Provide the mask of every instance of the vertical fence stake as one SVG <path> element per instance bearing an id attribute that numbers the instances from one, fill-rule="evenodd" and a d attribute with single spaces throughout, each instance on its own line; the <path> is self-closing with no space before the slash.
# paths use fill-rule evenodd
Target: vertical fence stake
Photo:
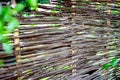
<path id="1" fill-rule="evenodd" d="M 75 4 L 76 2 L 75 1 L 77 0 L 71 0 L 72 5 L 71 6 L 71 15 L 72 21 L 71 19 L 72 26 L 72 30 L 74 30 L 74 26 L 76 25 L 76 21 L 75 17 L 76 19 L 76 14 L 75 10 L 76 6 Z M 72 50 L 72 54 L 75 54 L 77 51 L 75 46 L 73 45 L 77 42 L 76 41 L 72 41 L 71 46 Z M 75 69 L 72 70 L 72 75 L 74 76 L 75 75 L 77 70 Z M 75 67 L 77 67 L 75 63 L 73 63 L 72 65 L 73 69 Z M 73 56 L 72 59 L 73 60 L 75 60 Z"/>
<path id="2" fill-rule="evenodd" d="M 21 59 L 20 48 L 19 42 L 20 44 L 19 33 L 19 29 L 15 29 L 14 34 L 15 39 L 14 37 L 15 50 L 16 62 L 16 66 L 17 66 L 21 65 L 20 61 L 21 63 Z M 18 75 L 18 76 L 17 80 L 22 80 L 21 76 L 21 72 L 19 68 L 17 73 Z"/>
<path id="3" fill-rule="evenodd" d="M 107 32 L 106 33 L 107 39 L 106 52 L 108 52 L 110 47 L 109 43 L 110 39 L 110 30 L 111 18 L 110 20 L 111 13 L 110 2 L 107 2 L 107 14 L 106 12 L 107 18 L 107 22 L 106 20 L 107 26 Z M 106 69 L 105 74 L 105 75 L 107 79 L 109 74 L 107 70 Z M 109 54 L 107 54 L 106 56 L 108 59 L 109 55 Z"/>
<path id="4" fill-rule="evenodd" d="M 110 29 L 111 19 L 110 21 L 111 11 L 110 4 L 111 3 L 107 2 L 107 30 L 108 28 L 107 33 L 107 37 L 108 37 L 107 41 L 108 45 L 107 45 L 106 49 L 109 50 L 110 45 L 109 47 L 110 34 Z M 109 54 L 108 55 L 109 57 Z"/>

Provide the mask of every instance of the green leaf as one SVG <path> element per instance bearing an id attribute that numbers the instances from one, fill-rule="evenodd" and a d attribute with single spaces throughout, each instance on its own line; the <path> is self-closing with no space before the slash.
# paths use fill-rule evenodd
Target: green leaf
<path id="1" fill-rule="evenodd" d="M 36 10 L 38 5 L 38 0 L 27 0 L 28 5 L 32 8 Z"/>
<path id="2" fill-rule="evenodd" d="M 120 6 L 120 2 L 117 2 L 117 5 Z"/>
<path id="3" fill-rule="evenodd" d="M 1 3 L 0 5 L 0 16 L 2 14 L 2 10 L 3 10 Z"/>
<path id="4" fill-rule="evenodd" d="M 4 41 L 4 37 L 1 33 L 0 35 L 0 41 L 3 42 Z"/>
<path id="5" fill-rule="evenodd" d="M 0 66 L 1 68 L 4 64 L 3 60 L 0 60 Z"/>
<path id="6" fill-rule="evenodd" d="M 14 9 L 12 9 L 12 15 L 17 15 L 19 13 Z"/>
<path id="7" fill-rule="evenodd" d="M 46 77 L 46 78 L 39 79 L 42 80 L 48 80 L 49 78 L 50 77 Z"/>
<path id="8" fill-rule="evenodd" d="M 8 54 L 9 54 L 13 52 L 13 46 L 12 45 L 7 43 L 3 43 L 3 50 Z"/>
<path id="9" fill-rule="evenodd" d="M 42 4 L 45 4 L 50 3 L 50 0 L 40 0 L 41 5 Z"/>
<path id="10" fill-rule="evenodd" d="M 64 8 L 64 6 L 56 5 L 57 8 Z"/>
<path id="11" fill-rule="evenodd" d="M 110 66 L 114 67 L 115 66 L 116 66 L 119 61 L 117 58 L 113 58 L 110 63 Z"/>
<path id="12" fill-rule="evenodd" d="M 3 20 L 8 22 L 8 21 L 12 20 L 11 19 L 12 12 L 10 6 L 5 6 L 7 7 L 3 8 L 2 13 L 2 18 Z"/>
<path id="13" fill-rule="evenodd" d="M 52 9 L 51 12 L 54 13 L 55 13 L 55 10 Z"/>
<path id="14" fill-rule="evenodd" d="M 2 35 L 4 34 L 0 34 L 0 41 L 4 43 L 9 43 L 9 41 L 8 37 L 4 36 Z"/>
<path id="15" fill-rule="evenodd" d="M 112 10 L 112 12 L 115 16 L 116 15 L 120 13 L 120 11 L 116 10 Z"/>
<path id="16" fill-rule="evenodd" d="M 30 24 L 30 27 L 34 27 L 36 25 L 34 24 Z"/>
<path id="17" fill-rule="evenodd" d="M 111 66 L 108 64 L 104 64 L 103 67 L 103 69 L 108 70 L 108 68 Z"/>
<path id="18" fill-rule="evenodd" d="M 15 9 L 17 12 L 21 12 L 24 8 L 24 5 L 22 4 L 17 4 L 15 8 Z"/>
<path id="19" fill-rule="evenodd" d="M 69 66 L 65 66 L 61 69 L 66 70 L 68 70 L 72 68 Z"/>
<path id="20" fill-rule="evenodd" d="M 2 34 L 4 30 L 4 22 L 2 21 L 0 21 L 0 33 Z"/>
<path id="21" fill-rule="evenodd" d="M 17 28 L 19 25 L 19 21 L 17 19 L 13 18 L 8 24 L 7 31 L 9 32 L 13 32 L 15 28 Z"/>

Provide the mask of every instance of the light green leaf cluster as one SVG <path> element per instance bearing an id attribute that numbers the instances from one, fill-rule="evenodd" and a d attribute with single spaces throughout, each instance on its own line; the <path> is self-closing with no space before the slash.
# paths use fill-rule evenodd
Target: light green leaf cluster
<path id="1" fill-rule="evenodd" d="M 19 22 L 17 18 L 13 17 L 13 15 L 17 15 L 15 14 L 23 10 L 24 8 L 24 6 L 20 4 L 19 4 L 15 6 L 17 7 L 15 9 L 11 9 L 10 6 L 1 7 L 3 6 L 1 4 L 0 7 L 0 17 L 1 15 L 0 20 L 0 42 L 4 43 L 3 44 L 3 49 L 7 54 L 12 53 L 13 47 L 11 44 L 9 39 L 8 36 L 5 35 L 10 34 L 14 31 L 14 29 L 18 28 L 19 24 Z"/>

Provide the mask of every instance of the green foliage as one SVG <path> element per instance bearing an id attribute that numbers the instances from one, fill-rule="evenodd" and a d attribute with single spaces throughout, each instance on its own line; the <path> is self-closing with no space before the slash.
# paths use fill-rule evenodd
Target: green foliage
<path id="1" fill-rule="evenodd" d="M 13 30 L 19 26 L 19 22 L 16 18 L 12 18 L 10 22 L 8 24 L 7 31 L 10 32 L 15 31 Z"/>
<path id="2" fill-rule="evenodd" d="M 31 24 L 30 28 L 31 27 L 34 27 L 35 25 L 36 24 Z"/>
<path id="3" fill-rule="evenodd" d="M 0 3 L 0 16 L 2 13 L 2 5 Z"/>
<path id="4" fill-rule="evenodd" d="M 114 58 L 108 63 L 103 65 L 103 69 L 107 70 L 108 69 L 111 67 L 113 67 L 113 68 L 117 66 L 117 63 L 120 61 L 116 58 Z"/>
<path id="5" fill-rule="evenodd" d="M 117 6 L 120 6 L 120 2 L 119 3 L 118 1 Z"/>
<path id="6" fill-rule="evenodd" d="M 31 7 L 31 9 L 36 10 L 37 10 L 38 6 L 38 0 L 26 0 L 29 7 Z"/>
<path id="7" fill-rule="evenodd" d="M 11 20 L 12 14 L 10 6 L 5 6 L 7 7 L 2 8 L 1 15 L 2 16 L 1 19 L 3 21 L 5 22 L 3 23 L 8 22 Z"/>
<path id="8" fill-rule="evenodd" d="M 6 53 L 11 53 L 13 50 L 13 46 L 11 44 L 7 43 L 3 43 L 3 48 Z"/>
<path id="9" fill-rule="evenodd" d="M 26 71 L 27 74 L 31 74 L 32 73 L 32 69 L 31 71 L 30 69 Z"/>
<path id="10" fill-rule="evenodd" d="M 103 67 L 103 69 L 107 70 L 110 66 L 108 65 L 110 64 L 104 64 Z"/>
<path id="11" fill-rule="evenodd" d="M 56 8 L 64 8 L 64 6 L 56 5 Z"/>
<path id="12" fill-rule="evenodd" d="M 52 9 L 51 12 L 54 13 L 55 13 L 55 10 Z"/>
<path id="13" fill-rule="evenodd" d="M 46 77 L 46 78 L 39 79 L 42 80 L 48 80 L 49 78 L 50 77 Z"/>
<path id="14" fill-rule="evenodd" d="M 116 15 L 120 14 L 120 11 L 118 10 L 112 10 L 112 14 L 115 15 Z"/>
<path id="15" fill-rule="evenodd" d="M 6 35 L 11 34 L 14 30 L 15 29 L 19 26 L 19 22 L 17 18 L 13 17 L 13 15 L 16 15 L 11 12 L 13 11 L 10 7 L 11 6 L 7 6 L 3 7 L 0 5 L 0 9 L 1 7 L 0 12 L 0 17 L 1 15 L 0 20 L 0 42 L 4 43 L 3 44 L 3 49 L 7 54 L 12 52 L 13 47 L 12 46 L 10 42 L 10 41 Z M 17 9 L 15 7 L 14 11 L 16 11 L 17 13 Z M 17 5 L 16 7 L 18 7 Z M 19 7 L 20 9 L 20 6 Z"/>
<path id="16" fill-rule="evenodd" d="M 14 9 L 11 9 L 10 6 L 1 7 L 3 6 L 0 4 L 0 17 L 1 15 L 0 20 L 0 42 L 3 43 L 3 49 L 7 54 L 12 53 L 13 49 L 13 46 L 11 45 L 12 43 L 11 44 L 10 40 L 7 35 L 12 33 L 14 30 L 15 29 L 19 27 L 19 21 L 16 17 L 12 17 L 18 14 L 16 13 L 18 13 L 24 10 L 24 9 L 26 5 L 22 3 L 20 3 L 16 5 Z M 38 4 L 37 0 L 26 0 L 28 5 L 30 6 L 28 7 L 32 7 L 31 8 L 36 10 L 38 5 Z"/>
<path id="17" fill-rule="evenodd" d="M 0 33 L 3 33 L 4 29 L 4 28 L 3 25 L 4 27 L 4 22 L 2 21 L 0 21 Z"/>
<path id="18" fill-rule="evenodd" d="M 3 33 L 1 34 L 0 35 L 0 41 L 4 43 L 9 43 L 9 41 L 8 37 L 4 36 L 4 33 Z"/>
<path id="19" fill-rule="evenodd" d="M 72 68 L 71 66 L 65 66 L 61 69 L 66 70 L 68 70 Z"/>
<path id="20" fill-rule="evenodd" d="M 25 5 L 20 3 L 21 4 L 17 4 L 17 6 L 15 8 L 16 11 L 19 12 L 20 12 L 24 9 Z"/>
<path id="21" fill-rule="evenodd" d="M 58 2 L 61 2 L 65 0 L 63 0 L 58 0 Z"/>
<path id="22" fill-rule="evenodd" d="M 50 0 L 40 0 L 38 1 L 42 4 L 45 4 L 50 3 Z"/>
<path id="23" fill-rule="evenodd" d="M 1 68 L 4 64 L 3 60 L 0 60 L 0 66 Z"/>

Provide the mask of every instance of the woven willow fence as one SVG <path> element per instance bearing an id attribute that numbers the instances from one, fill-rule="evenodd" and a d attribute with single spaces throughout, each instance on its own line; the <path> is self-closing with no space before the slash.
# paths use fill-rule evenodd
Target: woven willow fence
<path id="1" fill-rule="evenodd" d="M 119 35 L 115 35 L 120 33 L 119 32 L 120 22 L 120 14 L 118 15 L 114 15 L 110 12 L 115 9 L 120 9 L 120 6 L 116 5 L 117 0 L 116 1 L 106 0 L 94 0 L 90 1 L 84 0 L 85 1 L 77 0 L 67 0 L 60 2 L 56 0 L 54 0 L 51 5 L 40 4 L 39 7 L 38 11 L 29 11 L 24 13 L 24 12 L 18 16 L 19 19 L 21 24 L 19 29 L 15 30 L 14 33 L 9 36 L 11 40 L 14 44 L 14 50 L 12 54 L 8 55 L 6 55 L 3 51 L 1 46 L 0 50 L 1 49 L 0 55 L 0 59 L 4 60 L 4 66 L 0 68 L 0 80 L 17 80 L 15 79 L 22 80 L 108 80 L 109 77 L 114 78 L 112 75 L 112 71 L 107 71 L 101 70 L 103 64 L 109 61 L 109 56 L 114 55 L 118 56 L 119 50 L 113 47 L 114 43 L 119 49 Z"/>

